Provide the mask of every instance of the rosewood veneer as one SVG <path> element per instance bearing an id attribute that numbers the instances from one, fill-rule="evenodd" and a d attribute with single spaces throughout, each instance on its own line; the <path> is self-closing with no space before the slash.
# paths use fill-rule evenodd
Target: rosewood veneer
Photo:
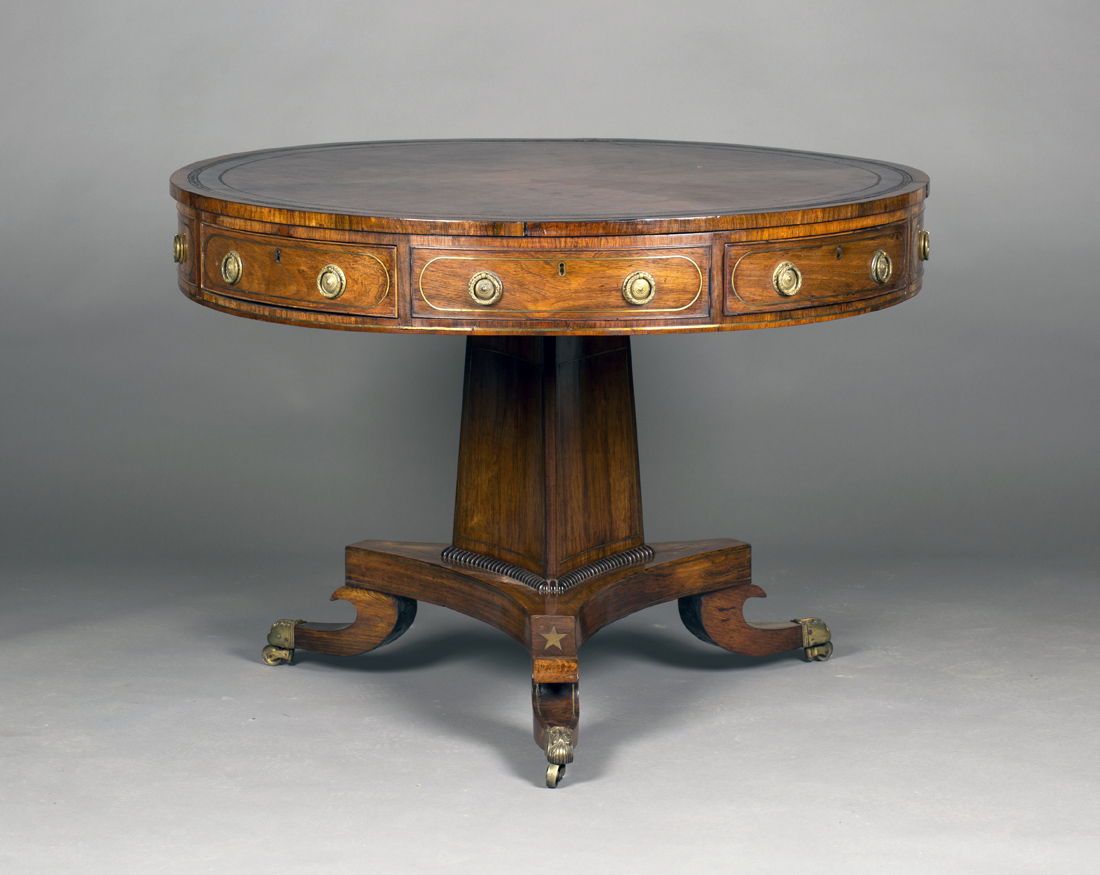
<path id="1" fill-rule="evenodd" d="M 331 144 L 230 155 L 181 168 L 170 180 L 180 219 L 175 244 L 179 286 L 192 300 L 231 314 L 298 325 L 364 331 L 468 334 L 453 537 L 449 545 L 364 541 L 346 548 L 346 580 L 332 597 L 353 602 L 357 618 L 348 625 L 280 620 L 272 628 L 263 658 L 271 664 L 291 661 L 297 649 L 344 656 L 362 653 L 394 640 L 412 624 L 418 600 L 452 608 L 491 624 L 523 644 L 531 654 L 534 732 L 548 760 L 546 784 L 557 786 L 574 754 L 579 719 L 579 647 L 603 626 L 644 607 L 676 599 L 688 631 L 735 653 L 758 655 L 801 649 L 810 660 L 827 659 L 833 650 L 828 627 L 817 617 L 750 625 L 741 612 L 746 599 L 765 595 L 751 580 L 749 545 L 730 539 L 649 544 L 644 537 L 629 336 L 637 333 L 736 330 L 836 319 L 893 305 L 919 291 L 929 242 L 922 220 L 929 179 L 913 168 L 856 158 L 721 144 L 594 140 L 483 140 Z"/>

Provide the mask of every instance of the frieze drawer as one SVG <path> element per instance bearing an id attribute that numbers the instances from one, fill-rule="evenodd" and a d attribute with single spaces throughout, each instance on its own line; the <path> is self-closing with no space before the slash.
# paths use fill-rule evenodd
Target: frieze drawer
<path id="1" fill-rule="evenodd" d="M 433 318 L 526 319 L 568 320 L 578 316 L 628 320 L 665 319 L 676 316 L 706 316 L 709 311 L 709 247 L 696 247 L 661 250 L 565 250 L 509 254 L 494 250 L 479 251 L 420 248 L 413 249 L 413 316 Z"/>
<path id="2" fill-rule="evenodd" d="M 394 281 L 395 247 L 314 243 L 240 233 L 227 233 L 219 229 L 205 228 L 202 279 L 204 289 L 233 297 L 291 307 L 395 318 L 397 314 Z"/>
<path id="3" fill-rule="evenodd" d="M 760 244 L 729 244 L 726 249 L 725 312 L 730 315 L 749 311 L 797 309 L 872 297 L 906 286 L 910 266 L 906 223 L 898 224 L 865 232 L 817 238 L 813 241 L 783 242 Z"/>

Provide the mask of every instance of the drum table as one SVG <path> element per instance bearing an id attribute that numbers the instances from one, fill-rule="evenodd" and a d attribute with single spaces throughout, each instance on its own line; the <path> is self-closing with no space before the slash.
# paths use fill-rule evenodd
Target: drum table
<path id="1" fill-rule="evenodd" d="M 174 249 L 180 289 L 201 304 L 241 317 L 341 330 L 467 334 L 454 527 L 451 544 L 362 541 L 346 548 L 346 581 L 332 597 L 352 601 L 358 614 L 350 625 L 281 620 L 273 625 L 263 657 L 270 664 L 291 661 L 296 650 L 357 655 L 395 640 L 412 624 L 419 599 L 460 611 L 508 633 L 531 652 L 534 736 L 547 757 L 546 785 L 557 786 L 578 742 L 578 648 L 603 626 L 642 608 L 678 598 L 682 621 L 695 636 L 736 653 L 755 655 L 802 649 L 808 659 L 827 659 L 832 649 L 828 627 L 817 618 L 753 625 L 742 617 L 744 600 L 765 595 L 750 579 L 750 545 L 729 539 L 648 544 L 644 537 L 630 349 L 631 334 L 750 329 L 836 319 L 890 306 L 918 292 L 930 241 L 921 224 L 929 179 L 918 170 L 871 160 L 732 145 L 646 141 L 481 140 L 353 143 L 268 150 L 202 161 L 175 172 L 170 182 L 180 217 Z"/>

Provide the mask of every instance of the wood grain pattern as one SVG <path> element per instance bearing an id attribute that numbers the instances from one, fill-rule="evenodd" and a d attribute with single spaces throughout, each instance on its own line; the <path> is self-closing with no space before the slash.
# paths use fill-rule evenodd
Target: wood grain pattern
<path id="1" fill-rule="evenodd" d="M 605 626 L 634 612 L 671 600 L 670 593 L 679 598 L 746 582 L 750 579 L 750 546 L 730 539 L 717 539 L 712 541 L 690 542 L 686 545 L 686 555 L 675 556 L 676 545 L 654 544 L 655 558 L 645 566 L 601 579 L 575 593 L 571 590 L 565 603 L 577 613 L 580 641 L 585 641 Z M 559 602 L 558 609 L 566 607 Z"/>
<path id="2" fill-rule="evenodd" d="M 714 592 L 679 598 L 679 610 L 684 624 L 696 637 L 735 653 L 752 656 L 762 656 L 797 649 L 803 646 L 803 628 L 796 622 L 782 622 L 753 624 L 746 621 L 743 614 L 744 602 L 750 598 L 762 598 L 766 595 L 760 587 L 749 583 Z"/>
<path id="3" fill-rule="evenodd" d="M 576 658 L 556 658 L 535 657 L 532 661 L 533 665 L 532 672 L 533 682 L 541 684 L 579 683 L 579 664 Z"/>
<path id="4" fill-rule="evenodd" d="M 744 600 L 765 594 L 751 582 L 751 548 L 731 539 L 645 545 L 629 334 L 751 329 L 840 318 L 889 306 L 918 293 L 924 272 L 918 245 L 928 181 L 919 170 L 862 159 L 726 145 L 635 141 L 442 141 L 348 144 L 269 150 L 200 162 L 174 173 L 171 184 L 186 250 L 177 274 L 180 289 L 202 305 L 249 318 L 344 330 L 467 333 L 468 338 L 452 544 L 363 541 L 346 548 L 345 585 L 333 596 L 355 602 L 358 617 L 349 625 L 305 623 L 295 627 L 295 646 L 330 654 L 356 654 L 391 641 L 411 624 L 417 600 L 457 610 L 505 632 L 531 653 L 534 736 L 555 769 L 571 760 L 579 714 L 579 648 L 600 629 L 637 610 L 677 599 L 685 623 L 696 636 L 737 653 L 760 655 L 803 648 L 801 623 L 747 623 Z M 471 300 L 467 282 L 480 270 L 500 278 L 504 296 L 486 307 Z M 657 282 L 653 300 L 637 306 L 622 298 L 623 279 L 643 270 Z M 317 274 L 330 262 L 345 272 L 347 289 L 335 300 L 318 295 Z M 771 279 L 781 261 L 796 265 L 802 282 L 795 294 L 780 295 Z M 220 262 L 230 248 L 240 254 L 245 270 L 239 283 L 222 278 Z M 880 249 L 890 258 L 890 276 L 873 277 L 871 260 Z M 816 620 L 824 637 L 806 657 L 824 659 L 832 652 L 827 629 Z"/>
<path id="5" fill-rule="evenodd" d="M 453 542 L 459 548 L 497 558 L 552 580 L 585 564 L 643 544 L 640 479 L 630 358 L 629 338 L 479 338 L 468 339 Z"/>
<path id="6" fill-rule="evenodd" d="M 248 281 L 231 286 L 220 281 L 216 251 L 197 272 L 194 263 L 179 266 L 179 288 L 200 304 L 248 318 L 343 330 L 482 334 L 579 335 L 740 330 L 841 318 L 890 306 L 919 292 L 924 266 L 914 255 L 929 180 L 918 170 L 871 160 L 730 145 L 639 141 L 429 141 L 425 142 L 341 144 L 270 150 L 199 162 L 174 173 L 170 187 L 195 241 L 218 240 L 242 231 L 257 250 L 249 256 Z M 854 252 L 838 265 L 824 266 L 819 237 L 857 232 L 877 234 L 898 256 L 888 285 L 867 287 Z M 375 281 L 365 276 L 336 301 L 318 299 L 315 272 L 337 256 L 369 274 L 371 256 L 379 258 L 391 275 L 392 294 L 375 300 Z M 801 295 L 779 301 L 769 290 L 768 255 L 748 251 L 760 242 L 770 254 L 785 244 L 816 264 Z M 467 294 L 466 282 L 476 269 L 492 270 L 504 279 L 506 294 L 497 304 L 481 308 Z M 657 296 L 635 307 L 622 300 L 621 280 L 632 270 L 644 270 L 657 278 Z M 275 267 L 272 253 L 293 241 L 295 269 Z"/>
<path id="7" fill-rule="evenodd" d="M 699 595 L 750 582 L 750 546 L 729 538 L 653 545 L 654 559 L 642 567 L 622 569 L 592 580 L 561 594 L 540 594 L 532 588 L 492 572 L 452 565 L 441 557 L 446 544 L 376 541 L 363 541 L 346 547 L 346 586 L 426 601 L 461 612 L 502 630 L 536 655 L 559 656 L 556 648 L 547 648 L 540 632 L 536 643 L 532 641 L 532 625 L 544 632 L 571 617 L 572 634 L 563 638 L 563 656 L 571 658 L 587 640 L 604 626 L 643 608 L 684 597 Z M 558 633 L 568 631 L 557 625 Z"/>
<path id="8" fill-rule="evenodd" d="M 601 250 L 579 253 L 575 250 L 539 251 L 526 256 L 515 254 L 505 255 L 496 250 L 455 250 L 414 248 L 412 270 L 415 281 L 412 302 L 412 315 L 439 318 L 512 319 L 538 318 L 571 320 L 581 316 L 633 319 L 664 318 L 672 314 L 703 316 L 709 314 L 709 249 L 696 247 L 677 250 Z M 503 281 L 503 295 L 499 301 L 486 307 L 474 301 L 467 290 L 470 277 L 480 271 L 491 271 Z M 638 306 L 626 302 L 622 289 L 625 278 L 637 270 L 652 275 L 657 287 L 652 300 Z"/>
<path id="9" fill-rule="evenodd" d="M 578 737 L 579 711 L 579 684 L 566 682 L 545 682 L 533 681 L 532 686 L 532 700 L 534 723 L 534 735 L 536 743 L 540 748 L 546 747 L 546 731 L 552 727 L 564 727 L 572 730 L 574 745 Z"/>
<path id="10" fill-rule="evenodd" d="M 928 180 L 919 170 L 867 159 L 725 144 L 614 140 L 446 140 L 315 145 L 232 155 L 188 165 L 172 175 L 171 192 L 180 202 L 208 212 L 249 218 L 266 214 L 284 223 L 398 233 L 465 234 L 480 236 L 521 236 L 532 226 L 536 236 L 571 236 L 575 233 L 600 236 L 707 231 L 752 227 L 757 214 L 768 214 L 777 224 L 845 218 L 892 208 L 925 194 Z"/>
<path id="11" fill-rule="evenodd" d="M 308 245 L 238 232 L 220 232 L 205 225 L 202 243 L 203 285 L 223 295 L 322 311 L 333 311 L 393 318 L 397 317 L 395 273 L 395 246 L 354 247 L 335 245 Z M 337 299 L 326 298 L 318 288 L 317 277 L 329 265 L 339 266 L 346 278 L 346 288 Z M 243 275 L 236 284 L 226 282 L 221 273 L 222 259 L 231 251 L 237 252 L 243 263 Z"/>
<path id="12" fill-rule="evenodd" d="M 294 633 L 295 648 L 337 656 L 349 656 L 364 653 L 395 640 L 409 628 L 416 615 L 416 601 L 348 586 L 340 587 L 332 596 L 330 600 L 347 600 L 356 607 L 356 619 L 350 624 L 318 623 L 304 623 L 297 626 Z"/>
<path id="13" fill-rule="evenodd" d="M 453 609 L 494 626 L 527 647 L 527 618 L 542 607 L 542 601 L 533 590 L 499 575 L 450 565 L 441 558 L 442 550 L 448 545 L 392 542 L 363 541 L 347 547 L 345 553 L 346 585 L 429 602 Z"/>
<path id="14" fill-rule="evenodd" d="M 529 617 L 529 634 L 530 648 L 537 656 L 549 658 L 558 657 L 575 657 L 578 645 L 575 617 L 565 614 L 540 614 Z"/>
<path id="15" fill-rule="evenodd" d="M 909 247 L 906 224 L 897 224 L 873 231 L 831 236 L 793 245 L 788 240 L 778 245 L 727 246 L 726 258 L 727 274 L 725 305 L 727 314 L 766 309 L 798 309 L 841 300 L 852 301 L 875 296 L 906 287 L 909 277 Z M 794 264 L 801 273 L 801 287 L 793 296 L 784 296 L 775 289 L 772 279 L 777 266 L 785 262 Z M 885 283 L 876 283 L 871 273 L 872 257 L 880 250 L 888 255 L 892 264 L 892 274 Z"/>

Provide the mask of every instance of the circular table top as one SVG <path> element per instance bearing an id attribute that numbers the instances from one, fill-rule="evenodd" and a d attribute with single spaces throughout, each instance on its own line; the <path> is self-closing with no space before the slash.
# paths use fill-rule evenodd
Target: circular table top
<path id="1" fill-rule="evenodd" d="M 627 140 L 437 140 L 310 145 L 229 155 L 188 165 L 171 176 L 171 193 L 180 204 L 180 228 L 175 247 L 180 288 L 197 302 L 239 315 L 288 323 L 355 330 L 535 334 L 583 334 L 726 330 L 832 319 L 889 306 L 918 292 L 927 244 L 921 221 L 929 178 L 913 168 L 867 159 L 738 145 Z"/>
<path id="2" fill-rule="evenodd" d="M 333 217 L 368 219 L 339 226 L 396 233 L 489 233 L 503 225 L 537 226 L 540 234 L 588 232 L 599 233 L 697 232 L 732 227 L 730 219 L 755 214 L 827 213 L 864 204 L 879 212 L 925 191 L 929 178 L 916 169 L 866 159 L 737 145 L 625 140 L 443 140 L 312 145 L 237 154 L 191 164 L 172 175 L 172 195 L 185 204 L 230 215 L 255 216 L 254 207 L 311 225 L 334 225 Z"/>

